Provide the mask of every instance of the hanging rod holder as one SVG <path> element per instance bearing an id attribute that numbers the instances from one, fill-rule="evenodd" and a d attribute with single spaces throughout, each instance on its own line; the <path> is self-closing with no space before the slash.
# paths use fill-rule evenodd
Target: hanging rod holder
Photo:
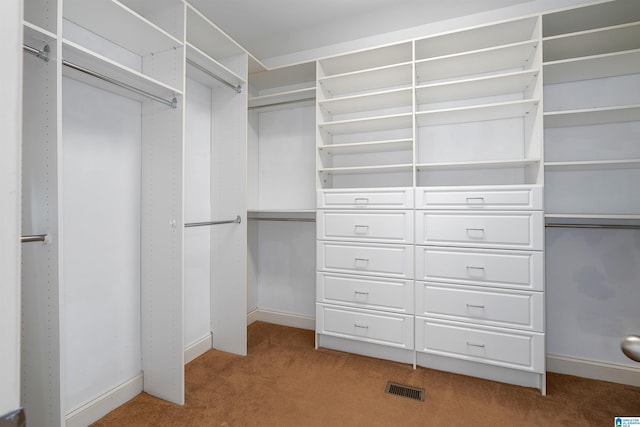
<path id="1" fill-rule="evenodd" d="M 174 97 L 171 101 L 143 90 L 119 81 L 86 68 L 63 59 L 62 64 L 70 68 L 91 76 L 120 87 L 166 105 L 173 109 L 177 108 L 177 99 Z"/>
<path id="2" fill-rule="evenodd" d="M 193 61 L 187 58 L 186 61 L 187 63 L 195 68 L 211 77 L 216 80 L 228 86 L 234 90 L 238 93 L 242 93 L 242 86 L 231 83 L 217 75 Z"/>
<path id="3" fill-rule="evenodd" d="M 49 236 L 46 234 L 41 234 L 37 235 L 29 235 L 21 236 L 21 243 L 37 242 L 41 242 L 48 243 L 49 241 Z"/>
<path id="4" fill-rule="evenodd" d="M 235 219 L 231 220 L 217 221 L 197 222 L 189 223 L 185 223 L 184 226 L 185 228 L 190 227 L 196 227 L 214 225 L 226 224 L 235 223 L 241 223 L 241 218 L 238 214 Z"/>
<path id="5" fill-rule="evenodd" d="M 640 229 L 640 225 L 626 224 L 596 224 L 586 223 L 582 224 L 562 223 L 546 223 L 544 227 L 553 228 L 575 228 L 598 229 Z"/>
<path id="6" fill-rule="evenodd" d="M 23 50 L 28 53 L 33 55 L 45 61 L 45 62 L 49 62 L 50 58 L 49 59 L 50 49 L 49 45 L 45 45 L 42 50 L 26 45 L 23 45 Z"/>

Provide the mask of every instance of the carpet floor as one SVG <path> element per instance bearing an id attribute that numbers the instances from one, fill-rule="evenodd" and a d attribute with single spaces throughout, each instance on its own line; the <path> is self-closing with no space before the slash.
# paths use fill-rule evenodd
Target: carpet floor
<path id="1" fill-rule="evenodd" d="M 640 416 L 640 388 L 552 373 L 547 374 L 547 396 L 543 396 L 536 390 L 423 368 L 365 357 L 324 349 L 314 350 L 314 332 L 258 322 L 248 327 L 248 356 L 244 357 L 211 350 L 185 366 L 186 404 L 178 406 L 142 393 L 92 425 L 99 427 L 116 426 L 416 426 L 614 426 L 614 416 Z M 425 389 L 425 401 L 421 402 L 383 393 L 388 381 Z"/>

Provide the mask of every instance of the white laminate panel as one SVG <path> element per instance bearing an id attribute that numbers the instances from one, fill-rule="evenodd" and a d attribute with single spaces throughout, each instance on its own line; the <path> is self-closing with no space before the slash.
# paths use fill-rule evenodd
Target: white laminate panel
<path id="1" fill-rule="evenodd" d="M 316 290 L 318 302 L 344 305 L 372 309 L 390 311 L 409 314 L 413 313 L 413 280 L 389 279 L 327 273 L 317 273 L 317 283 Z"/>
<path id="2" fill-rule="evenodd" d="M 421 209 L 469 209 L 478 210 L 483 209 L 536 210 L 541 210 L 543 203 L 542 186 L 510 186 L 509 187 L 465 188 L 448 188 L 444 189 L 428 188 L 416 188 L 416 208 Z"/>
<path id="3" fill-rule="evenodd" d="M 413 189 L 409 188 L 394 188 L 396 189 L 348 190 L 325 190 L 317 192 L 317 208 L 366 209 L 412 209 L 414 205 Z"/>
<path id="4" fill-rule="evenodd" d="M 416 317 L 416 351 L 453 357 L 496 365 L 538 372 L 544 372 L 544 334 L 532 332 L 519 332 L 515 330 L 486 327 L 481 328 L 471 327 L 461 323 L 433 321 L 429 319 Z"/>
<path id="5" fill-rule="evenodd" d="M 456 320 L 542 332 L 544 325 L 544 298 L 542 292 L 529 292 L 487 289 L 475 287 L 465 287 L 434 283 L 416 282 L 416 315 L 445 318 Z"/>
<path id="6" fill-rule="evenodd" d="M 413 278 L 414 257 L 413 246 L 407 245 L 355 244 L 337 242 L 317 241 L 317 268 L 322 271 L 352 273 L 370 275 L 377 275 L 401 278 Z"/>
<path id="7" fill-rule="evenodd" d="M 317 222 L 317 238 L 328 240 L 346 240 L 397 243 L 413 243 L 413 211 L 348 211 L 328 210 L 326 211 L 318 211 Z"/>
<path id="8" fill-rule="evenodd" d="M 348 309 L 317 304 L 316 323 L 316 329 L 318 333 L 397 347 L 413 349 L 414 341 L 414 325 L 413 316 L 377 312 L 364 310 Z"/>
<path id="9" fill-rule="evenodd" d="M 437 248 L 426 246 L 416 246 L 416 279 L 426 281 L 445 282 L 468 285 L 475 285 L 538 291 L 542 291 L 544 287 L 544 256 L 542 252 L 532 251 L 525 251 L 478 249 Z"/>
<path id="10" fill-rule="evenodd" d="M 498 211 L 486 212 L 426 211 L 416 211 L 416 243 L 430 245 L 507 248 L 514 249 L 543 250 L 544 220 L 542 211 L 526 212 L 502 212 Z"/>

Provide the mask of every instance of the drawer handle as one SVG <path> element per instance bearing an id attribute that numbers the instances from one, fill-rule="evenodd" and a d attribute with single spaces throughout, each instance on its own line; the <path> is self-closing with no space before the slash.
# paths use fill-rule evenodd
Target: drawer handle
<path id="1" fill-rule="evenodd" d="M 365 197 L 357 197 L 354 199 L 354 203 L 357 204 L 367 204 L 369 203 L 369 199 Z"/>
<path id="2" fill-rule="evenodd" d="M 355 262 L 358 263 L 358 262 L 367 263 L 369 262 L 369 259 L 367 258 L 355 258 Z"/>
<path id="3" fill-rule="evenodd" d="M 484 348 L 485 348 L 485 346 L 484 344 L 480 344 L 474 343 L 468 341 L 466 342 L 467 346 L 473 347 Z"/>
<path id="4" fill-rule="evenodd" d="M 369 229 L 369 226 L 367 225 L 355 225 L 355 233 L 358 234 L 367 234 Z"/>
<path id="5" fill-rule="evenodd" d="M 483 228 L 466 228 L 467 234 L 470 235 L 473 233 L 479 233 L 482 235 L 475 238 L 483 238 L 485 233 L 485 229 Z M 472 237 L 473 239 L 473 236 L 469 236 Z"/>
<path id="6" fill-rule="evenodd" d="M 467 197 L 466 200 L 468 204 L 484 204 L 485 202 L 485 201 L 484 197 Z M 472 203 L 473 201 L 477 201 L 479 203 Z"/>
<path id="7" fill-rule="evenodd" d="M 369 292 L 359 291 L 355 291 L 353 292 L 357 295 L 364 295 L 368 296 L 369 294 Z"/>
<path id="8" fill-rule="evenodd" d="M 370 328 L 366 325 L 365 325 L 354 323 L 354 327 L 357 328 L 363 329 L 367 329 Z"/>
<path id="9" fill-rule="evenodd" d="M 477 308 L 484 309 L 485 307 L 485 305 L 472 304 L 468 304 L 467 302 L 466 306 L 469 308 Z"/>
<path id="10" fill-rule="evenodd" d="M 466 266 L 466 269 L 471 271 L 478 270 L 476 271 L 481 271 L 483 273 L 485 269 L 484 267 L 470 266 Z"/>

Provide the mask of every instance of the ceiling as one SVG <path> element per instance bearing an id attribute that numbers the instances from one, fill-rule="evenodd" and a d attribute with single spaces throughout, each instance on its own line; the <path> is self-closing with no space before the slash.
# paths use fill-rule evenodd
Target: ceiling
<path id="1" fill-rule="evenodd" d="M 188 0 L 198 9 L 256 58 L 261 61 L 302 52 L 385 33 L 528 2 L 533 0 L 232 0 Z"/>

